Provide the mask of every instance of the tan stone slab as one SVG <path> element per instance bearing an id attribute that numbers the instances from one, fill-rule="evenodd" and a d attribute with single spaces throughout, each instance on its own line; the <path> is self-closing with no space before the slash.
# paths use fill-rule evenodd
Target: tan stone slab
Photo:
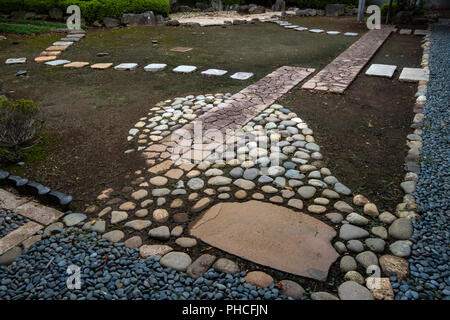
<path id="1" fill-rule="evenodd" d="M 280 206 L 255 200 L 242 203 L 232 202 L 216 204 L 203 214 L 198 220 L 191 224 L 190 234 L 211 245 L 232 254 L 262 265 L 286 272 L 322 281 L 326 280 L 329 268 L 339 255 L 332 246 L 330 241 L 336 236 L 336 232 L 333 228 L 318 220 L 302 213 Z"/>
<path id="2" fill-rule="evenodd" d="M 63 51 L 67 50 L 68 47 L 66 46 L 52 46 L 48 47 L 45 51 Z"/>
<path id="3" fill-rule="evenodd" d="M 97 69 L 104 70 L 109 68 L 113 66 L 113 63 L 99 63 L 91 65 L 92 70 L 93 69 Z"/>
<path id="4" fill-rule="evenodd" d="M 44 51 L 39 55 L 42 56 L 58 56 L 63 52 L 59 51 Z"/>
<path id="5" fill-rule="evenodd" d="M 12 248 L 20 244 L 27 239 L 32 236 L 38 231 L 44 227 L 37 223 L 33 222 L 29 222 L 24 225 L 13 231 L 4 237 L 0 239 L 0 255 L 1 255 Z"/>
<path id="6" fill-rule="evenodd" d="M 70 62 L 72 63 L 65 64 L 64 67 L 67 68 L 82 68 L 90 64 L 88 63 L 90 62 Z"/>
<path id="7" fill-rule="evenodd" d="M 21 205 L 27 202 L 28 202 L 28 200 L 23 198 L 19 198 L 15 195 L 3 189 L 0 189 L 0 207 L 4 209 L 11 210 L 12 210 Z"/>
<path id="8" fill-rule="evenodd" d="M 150 168 L 148 171 L 155 174 L 159 174 L 165 172 L 170 169 L 170 168 L 173 164 L 173 161 L 171 160 L 166 160 Z"/>
<path id="9" fill-rule="evenodd" d="M 34 202 L 28 202 L 23 204 L 15 209 L 15 213 L 22 215 L 38 222 L 45 225 L 48 225 L 54 222 L 60 218 L 65 214 L 53 208 L 44 206 Z"/>
<path id="10" fill-rule="evenodd" d="M 187 52 L 192 50 L 194 48 L 184 47 L 177 47 L 170 49 L 170 51 L 177 52 Z"/>
<path id="11" fill-rule="evenodd" d="M 36 57 L 34 60 L 39 63 L 44 62 L 52 61 L 57 59 L 57 56 L 38 56 L 40 57 Z"/>

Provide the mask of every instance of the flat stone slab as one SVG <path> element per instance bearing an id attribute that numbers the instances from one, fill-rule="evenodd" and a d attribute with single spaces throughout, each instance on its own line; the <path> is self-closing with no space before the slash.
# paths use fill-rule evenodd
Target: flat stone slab
<path id="1" fill-rule="evenodd" d="M 17 197 L 13 194 L 9 192 L 2 189 L 0 189 L 0 207 L 4 209 L 11 210 L 12 210 L 21 205 L 27 202 L 28 202 L 28 200 L 23 198 L 19 198 Z"/>
<path id="2" fill-rule="evenodd" d="M 190 234 L 211 245 L 232 254 L 262 265 L 286 272 L 322 281 L 326 280 L 330 266 L 339 256 L 330 242 L 336 234 L 335 230 L 321 221 L 299 212 L 281 206 L 254 200 L 242 203 L 232 202 L 216 204 L 203 214 L 198 220 L 191 224 Z"/>
<path id="3" fill-rule="evenodd" d="M 297 25 L 285 25 L 284 28 L 290 29 L 294 29 L 300 26 Z"/>
<path id="4" fill-rule="evenodd" d="M 180 73 L 189 73 L 193 72 L 197 70 L 197 67 L 193 66 L 185 65 L 180 65 L 173 69 L 173 72 Z"/>
<path id="5" fill-rule="evenodd" d="M 192 50 L 194 48 L 186 47 L 177 47 L 170 49 L 170 51 L 177 52 L 187 52 Z"/>
<path id="6" fill-rule="evenodd" d="M 149 64 L 143 68 L 145 69 L 144 70 L 148 72 L 156 72 L 164 70 L 167 66 L 167 64 L 151 63 L 153 64 Z"/>
<path id="7" fill-rule="evenodd" d="M 410 82 L 414 82 L 422 80 L 424 80 L 428 81 L 429 77 L 429 73 L 425 69 L 419 68 L 405 68 L 407 67 L 403 68 L 399 78 L 400 81 Z"/>
<path id="8" fill-rule="evenodd" d="M 337 35 L 341 33 L 342 32 L 336 31 L 327 31 L 326 33 L 330 35 Z"/>
<path id="9" fill-rule="evenodd" d="M 10 58 L 5 61 L 5 64 L 22 64 L 26 63 L 26 58 L 24 57 L 20 57 L 22 58 Z"/>
<path id="10" fill-rule="evenodd" d="M 90 66 L 92 69 L 96 69 L 103 70 L 107 69 L 113 66 L 113 63 L 96 63 L 98 64 L 94 64 Z"/>
<path id="11" fill-rule="evenodd" d="M 38 231 L 44 227 L 37 223 L 33 222 L 29 222 L 14 230 L 8 234 L 4 237 L 0 239 L 0 256 L 7 251 L 23 242 L 25 240 L 34 235 Z"/>
<path id="12" fill-rule="evenodd" d="M 399 32 L 399 34 L 404 35 L 409 35 L 413 32 L 412 31 L 411 29 L 400 29 Z"/>
<path id="13" fill-rule="evenodd" d="M 222 76 L 228 72 L 229 71 L 217 69 L 208 69 L 206 70 L 201 72 L 201 74 L 209 76 Z"/>
<path id="14" fill-rule="evenodd" d="M 298 27 L 294 29 L 297 31 L 306 31 L 309 29 L 305 27 Z"/>
<path id="15" fill-rule="evenodd" d="M 70 41 L 59 41 L 55 42 L 51 45 L 56 46 L 69 46 L 73 45 L 74 42 Z"/>
<path id="16" fill-rule="evenodd" d="M 414 35 L 421 36 L 425 36 L 431 33 L 430 32 L 429 30 L 417 29 L 414 31 Z"/>
<path id="17" fill-rule="evenodd" d="M 322 33 L 325 31 L 321 29 L 310 29 L 309 32 L 316 33 Z"/>
<path id="18" fill-rule="evenodd" d="M 88 63 L 90 62 L 70 62 L 72 63 L 65 64 L 64 67 L 67 68 L 82 68 L 90 64 Z"/>
<path id="19" fill-rule="evenodd" d="M 348 32 L 344 33 L 344 36 L 358 36 L 358 33 L 351 32 Z"/>
<path id="20" fill-rule="evenodd" d="M 41 63 L 42 62 L 46 62 L 54 60 L 56 60 L 57 56 L 39 56 L 39 57 L 34 58 L 35 62 Z"/>
<path id="21" fill-rule="evenodd" d="M 45 62 L 46 65 L 53 66 L 58 66 L 70 63 L 72 61 L 67 60 L 63 60 L 60 59 L 56 60 Z"/>
<path id="22" fill-rule="evenodd" d="M 241 72 L 237 72 L 230 76 L 230 78 L 240 80 L 246 80 L 250 78 L 254 75 L 253 73 Z"/>
<path id="23" fill-rule="evenodd" d="M 397 67 L 398 66 L 393 65 L 377 64 L 372 64 L 369 68 L 365 73 L 366 75 L 383 77 L 392 78 L 393 75 Z"/>
<path id="24" fill-rule="evenodd" d="M 127 70 L 131 70 L 129 71 L 136 69 L 138 65 L 137 63 L 122 63 L 114 67 L 115 70 L 121 70 L 119 71 Z"/>
<path id="25" fill-rule="evenodd" d="M 19 206 L 14 209 L 14 212 L 23 216 L 27 217 L 44 225 L 48 225 L 56 221 L 64 215 L 64 213 L 52 208 L 44 206 L 40 204 L 30 201 Z"/>

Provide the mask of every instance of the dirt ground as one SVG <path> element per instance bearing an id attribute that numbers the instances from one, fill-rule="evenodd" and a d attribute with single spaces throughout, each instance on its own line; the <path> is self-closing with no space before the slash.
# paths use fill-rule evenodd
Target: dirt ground
<path id="1" fill-rule="evenodd" d="M 109 187 L 119 190 L 124 186 L 124 175 L 144 167 L 138 156 L 122 154 L 128 147 L 126 140 L 128 130 L 159 101 L 186 95 L 225 92 L 235 93 L 281 66 L 286 65 L 313 67 L 319 70 L 357 39 L 352 37 L 319 35 L 284 29 L 275 24 L 266 23 L 251 25 L 239 25 L 226 28 L 218 27 L 198 27 L 190 28 L 160 27 L 112 30 L 89 30 L 87 37 L 62 54 L 61 58 L 73 61 L 104 62 L 137 62 L 140 68 L 132 72 L 119 72 L 114 70 L 96 71 L 90 69 L 70 70 L 59 67 L 54 68 L 32 62 L 33 58 L 61 36 L 56 34 L 31 37 L 8 36 L 8 40 L 0 41 L 0 62 L 8 58 L 26 56 L 29 62 L 25 65 L 8 66 L 0 63 L 0 71 L 5 89 L 10 97 L 32 99 L 42 106 L 41 116 L 46 122 L 44 128 L 48 141 L 43 156 L 26 160 L 24 167 L 7 168 L 13 172 L 73 196 L 73 210 L 82 210 L 85 204 L 93 203 L 99 192 Z M 240 71 L 254 72 L 255 76 L 247 81 L 237 81 L 227 77 L 207 78 L 199 74 L 182 75 L 173 73 L 169 70 L 180 64 L 189 64 L 197 66 L 199 70 L 218 68 L 228 70 L 230 74 Z M 149 63 L 168 63 L 168 70 L 157 73 L 146 73 L 142 67 Z M 360 26 L 354 22 L 336 19 L 335 27 L 345 30 Z M 320 25 L 329 23 L 330 19 L 312 18 L 303 21 Z M 193 47 L 192 51 L 181 53 L 169 51 L 176 46 Z M 15 72 L 26 68 L 30 76 L 23 78 L 16 77 Z M 99 52 L 111 53 L 106 57 L 96 57 Z M 158 40 L 158 45 L 151 45 L 153 39 Z"/>

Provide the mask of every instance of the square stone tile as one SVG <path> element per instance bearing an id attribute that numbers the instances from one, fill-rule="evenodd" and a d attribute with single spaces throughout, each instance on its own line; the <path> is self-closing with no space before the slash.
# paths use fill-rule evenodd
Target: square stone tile
<path id="1" fill-rule="evenodd" d="M 330 35 L 337 35 L 341 33 L 338 31 L 327 31 L 326 33 Z"/>
<path id="2" fill-rule="evenodd" d="M 39 56 L 39 57 L 34 58 L 35 62 L 41 63 L 42 62 L 46 62 L 54 60 L 58 57 L 56 56 Z"/>
<path id="3" fill-rule="evenodd" d="M 410 82 L 414 82 L 422 80 L 424 80 L 428 81 L 429 79 L 429 74 L 426 69 L 418 68 L 408 68 L 404 67 L 399 77 L 400 82 L 401 81 Z"/>
<path id="4" fill-rule="evenodd" d="M 325 31 L 321 29 L 310 29 L 309 32 L 316 33 L 322 33 Z"/>
<path id="5" fill-rule="evenodd" d="M 230 76 L 230 78 L 240 80 L 246 80 L 250 78 L 254 75 L 253 73 L 241 72 L 237 72 Z"/>
<path id="6" fill-rule="evenodd" d="M 192 50 L 194 48 L 184 47 L 177 47 L 170 49 L 170 51 L 177 52 L 187 52 Z"/>
<path id="7" fill-rule="evenodd" d="M 45 51 L 63 51 L 67 50 L 68 46 L 52 46 L 48 47 Z"/>
<path id="8" fill-rule="evenodd" d="M 431 31 L 422 29 L 417 29 L 414 31 L 414 35 L 421 36 L 425 36 L 431 33 L 429 32 Z"/>
<path id="9" fill-rule="evenodd" d="M 82 39 L 78 37 L 64 37 L 66 38 L 61 38 L 60 41 L 63 42 L 77 42 Z"/>
<path id="10" fill-rule="evenodd" d="M 89 62 L 70 62 L 72 63 L 65 64 L 64 67 L 67 68 L 81 68 L 86 66 L 89 65 Z"/>
<path id="11" fill-rule="evenodd" d="M 154 72 L 160 71 L 164 70 L 167 66 L 167 64 L 151 63 L 153 64 L 149 64 L 146 66 L 144 68 L 145 71 Z"/>
<path id="12" fill-rule="evenodd" d="M 0 207 L 4 209 L 11 210 L 12 210 L 21 205 L 27 202 L 28 202 L 28 200 L 24 198 L 20 198 L 15 196 L 14 194 L 2 189 L 0 189 Z"/>
<path id="13" fill-rule="evenodd" d="M 56 41 L 58 42 L 54 42 L 53 45 L 54 46 L 70 46 L 74 43 L 71 41 Z"/>
<path id="14" fill-rule="evenodd" d="M 193 66 L 185 65 L 180 65 L 173 69 L 173 72 L 180 73 L 190 73 L 195 71 L 196 69 L 197 71 L 197 67 Z"/>
<path id="15" fill-rule="evenodd" d="M 412 30 L 410 29 L 400 29 L 399 34 L 404 35 L 410 35 L 412 32 Z"/>
<path id="16" fill-rule="evenodd" d="M 59 51 L 45 51 L 41 52 L 40 56 L 58 56 L 63 52 Z"/>
<path id="17" fill-rule="evenodd" d="M 114 67 L 115 70 L 133 70 L 137 68 L 138 64 L 134 63 L 122 63 Z"/>
<path id="18" fill-rule="evenodd" d="M 46 65 L 53 66 L 58 66 L 70 63 L 72 61 L 60 59 L 58 60 L 56 60 L 45 62 Z"/>
<path id="19" fill-rule="evenodd" d="M 358 33 L 351 32 L 347 32 L 343 34 L 346 36 L 358 36 Z"/>
<path id="20" fill-rule="evenodd" d="M 94 64 L 90 66 L 93 69 L 97 69 L 104 70 L 109 68 L 113 66 L 113 63 L 96 63 L 98 64 Z"/>
<path id="21" fill-rule="evenodd" d="M 5 62 L 5 64 L 22 64 L 26 63 L 26 58 L 24 57 L 20 57 L 22 58 L 8 58 Z"/>
<path id="22" fill-rule="evenodd" d="M 365 74 L 371 76 L 375 76 L 392 78 L 393 75 L 397 67 L 398 66 L 393 65 L 377 64 L 372 64 Z"/>
<path id="23" fill-rule="evenodd" d="M 206 70 L 201 72 L 201 74 L 209 76 L 221 76 L 227 73 L 229 71 L 217 69 L 208 69 Z"/>

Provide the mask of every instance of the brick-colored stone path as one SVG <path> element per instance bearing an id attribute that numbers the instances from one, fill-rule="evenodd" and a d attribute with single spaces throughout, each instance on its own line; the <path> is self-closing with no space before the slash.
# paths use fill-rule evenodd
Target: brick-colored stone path
<path id="1" fill-rule="evenodd" d="M 185 146 L 183 158 L 198 161 L 205 159 L 212 151 L 211 143 L 215 137 L 209 137 L 203 134 L 209 130 L 218 130 L 224 135 L 228 132 L 239 129 L 254 117 L 266 108 L 315 71 L 315 69 L 298 67 L 283 66 L 251 85 L 242 90 L 209 111 L 201 115 L 194 121 L 187 124 L 177 131 L 172 137 L 184 135 L 188 133 L 193 140 L 194 136 L 194 127 L 201 126 L 203 132 L 202 137 L 203 141 L 195 141 L 192 146 L 191 141 L 181 142 Z M 203 147 L 199 148 L 195 145 L 203 143 Z M 209 145 L 208 151 L 204 149 L 206 145 Z"/>
<path id="2" fill-rule="evenodd" d="M 311 79 L 304 84 L 301 88 L 305 89 L 338 93 L 343 93 L 378 49 L 384 42 L 393 30 L 393 28 L 385 27 L 379 30 L 372 30 L 368 32 L 335 59 Z"/>

